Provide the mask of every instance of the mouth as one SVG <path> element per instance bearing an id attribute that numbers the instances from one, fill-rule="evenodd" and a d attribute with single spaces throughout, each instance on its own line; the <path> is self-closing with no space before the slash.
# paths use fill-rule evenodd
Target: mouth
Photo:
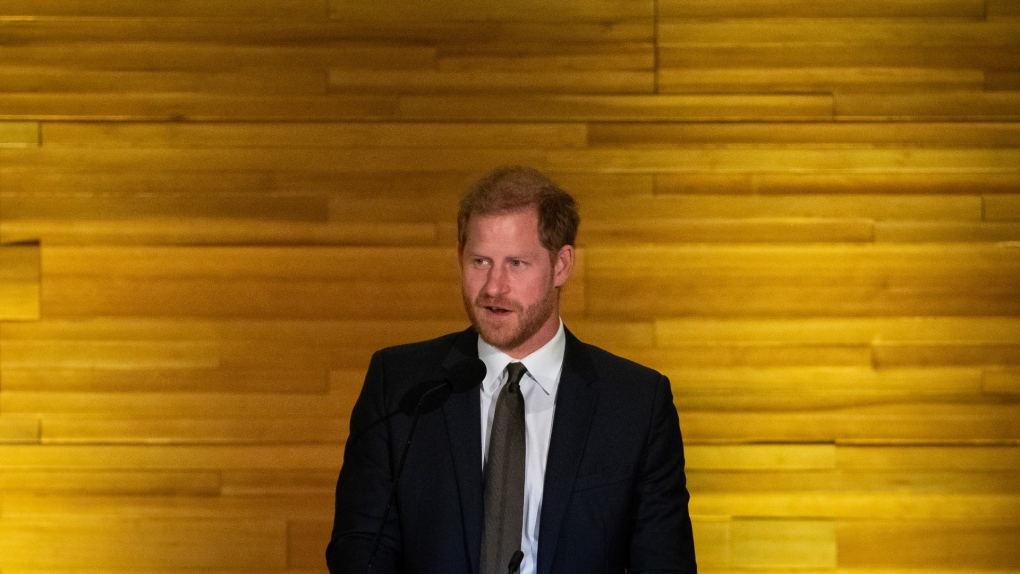
<path id="1" fill-rule="evenodd" d="M 488 312 L 498 316 L 502 316 L 508 314 L 512 312 L 511 310 L 506 308 L 495 306 L 484 306 L 483 308 L 487 310 Z"/>
<path id="2" fill-rule="evenodd" d="M 514 313 L 516 307 L 512 302 L 498 299 L 499 298 L 479 298 L 474 305 L 481 310 L 484 310 L 489 316 L 496 317 L 504 317 Z"/>

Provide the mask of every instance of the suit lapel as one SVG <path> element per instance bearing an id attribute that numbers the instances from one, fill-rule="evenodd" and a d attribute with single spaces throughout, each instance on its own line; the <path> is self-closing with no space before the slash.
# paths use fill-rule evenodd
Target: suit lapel
<path id="1" fill-rule="evenodd" d="M 537 563 L 537 574 L 551 574 L 552 562 L 576 475 L 582 458 L 597 402 L 597 394 L 591 384 L 597 377 L 594 367 L 581 344 L 568 330 L 562 373 L 557 393 L 556 407 L 547 462 L 539 530 L 539 547 Z"/>
<path id="2" fill-rule="evenodd" d="M 483 517 L 483 499 L 480 400 L 477 386 L 465 392 L 453 393 L 443 406 L 448 429 L 459 495 L 466 546 L 472 571 L 476 570 L 479 563 Z M 462 332 L 442 364 L 447 371 L 456 371 L 455 365 L 468 360 L 477 360 L 477 335 L 472 328 Z"/>

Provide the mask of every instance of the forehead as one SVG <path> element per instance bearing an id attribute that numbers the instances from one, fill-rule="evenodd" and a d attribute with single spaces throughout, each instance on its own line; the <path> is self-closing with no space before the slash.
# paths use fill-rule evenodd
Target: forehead
<path id="1" fill-rule="evenodd" d="M 532 207 L 514 211 L 492 214 L 474 214 L 470 216 L 466 229 L 466 245 L 491 244 L 501 244 L 512 245 L 517 248 L 528 247 L 541 247 L 538 230 L 538 217 L 536 208 Z"/>

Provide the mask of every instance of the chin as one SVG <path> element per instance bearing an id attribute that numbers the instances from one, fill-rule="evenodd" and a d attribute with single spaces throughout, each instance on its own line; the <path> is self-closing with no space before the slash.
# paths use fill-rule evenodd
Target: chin
<path id="1" fill-rule="evenodd" d="M 508 326 L 494 327 L 481 322 L 477 322 L 475 327 L 482 339 L 491 345 L 500 349 L 504 349 L 516 339 L 518 334 L 515 329 Z"/>

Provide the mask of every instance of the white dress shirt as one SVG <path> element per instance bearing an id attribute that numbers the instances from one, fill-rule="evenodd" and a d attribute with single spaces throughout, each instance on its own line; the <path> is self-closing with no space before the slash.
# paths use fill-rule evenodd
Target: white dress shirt
<path id="1" fill-rule="evenodd" d="M 524 555 L 519 574 L 534 574 L 537 560 L 540 518 L 546 465 L 554 416 L 556 393 L 560 379 L 565 348 L 565 334 L 563 324 L 561 320 L 558 331 L 550 341 L 536 351 L 520 360 L 528 370 L 519 384 L 525 401 L 526 449 L 524 503 L 521 549 Z M 483 468 L 487 459 L 489 439 L 495 407 L 495 399 L 507 379 L 506 367 L 509 363 L 518 361 L 478 338 L 478 357 L 485 363 L 487 372 L 481 386 L 481 423 L 483 458 Z"/>

